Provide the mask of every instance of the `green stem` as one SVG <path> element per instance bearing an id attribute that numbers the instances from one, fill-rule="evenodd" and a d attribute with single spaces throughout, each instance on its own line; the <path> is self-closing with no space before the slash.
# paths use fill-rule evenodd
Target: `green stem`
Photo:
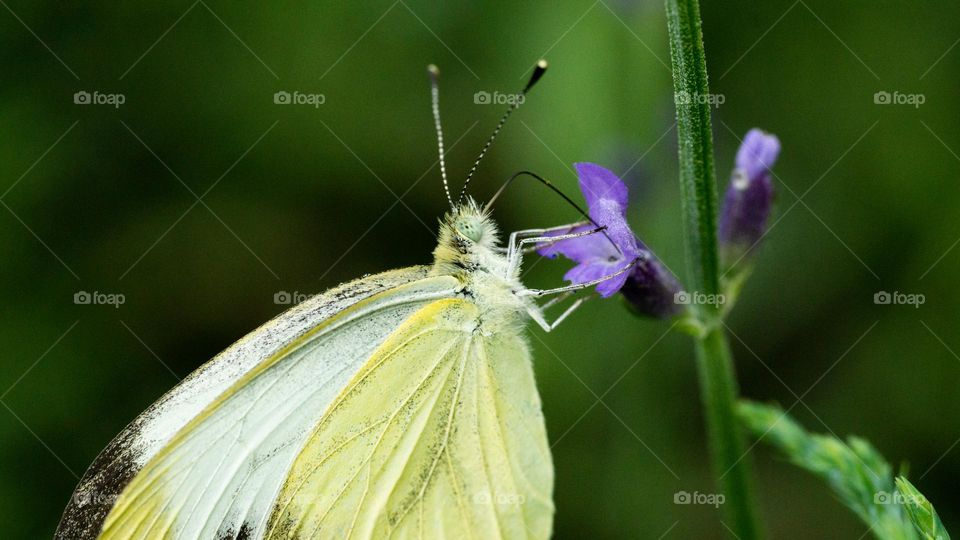
<path id="1" fill-rule="evenodd" d="M 735 405 L 738 388 L 726 336 L 721 329 L 715 328 L 696 342 L 696 353 L 702 399 L 705 410 L 713 469 L 719 477 L 719 482 L 725 497 L 724 511 L 727 524 L 741 540 L 758 539 L 760 535 L 754 511 L 754 500 L 749 468 L 751 461 L 746 454 L 743 436 L 736 414 Z"/>
<path id="2" fill-rule="evenodd" d="M 666 5 L 677 110 L 681 188 L 687 260 L 693 291 L 709 295 L 720 291 L 716 227 L 717 217 L 717 195 L 709 101 L 709 89 L 703 44 L 698 0 L 666 0 Z M 755 515 L 749 467 L 744 441 L 735 413 L 735 403 L 738 391 L 735 374 L 726 336 L 720 326 L 721 313 L 716 305 L 696 306 L 695 312 L 706 331 L 696 339 L 696 352 L 702 400 L 705 412 L 713 468 L 726 498 L 724 508 L 728 526 L 740 540 L 752 540 L 760 537 Z"/>
<path id="3" fill-rule="evenodd" d="M 699 293 L 714 294 L 719 291 L 717 242 L 716 237 L 717 199 L 715 171 L 713 157 L 710 107 L 706 99 L 709 91 L 697 0 L 666 0 L 668 24 L 673 72 L 679 143 L 680 170 L 685 240 L 693 285 Z"/>

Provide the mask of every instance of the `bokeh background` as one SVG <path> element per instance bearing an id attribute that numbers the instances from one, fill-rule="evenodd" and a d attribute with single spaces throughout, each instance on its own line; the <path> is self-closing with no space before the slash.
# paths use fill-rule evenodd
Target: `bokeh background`
<path id="1" fill-rule="evenodd" d="M 442 67 L 441 95 L 451 176 L 457 186 L 504 107 L 474 102 L 476 92 L 515 93 L 541 55 L 552 68 L 505 130 L 477 175 L 472 193 L 485 200 L 512 171 L 535 170 L 576 196 L 573 161 L 596 161 L 625 176 L 632 190 L 631 223 L 668 266 L 684 276 L 673 101 L 663 5 L 659 2 L 484 2 L 452 4 L 414 0 L 299 3 L 268 7 L 226 2 L 70 3 L 3 0 L 0 12 L 0 314 L 0 517 L 0 538 L 49 538 L 80 473 L 126 423 L 194 368 L 285 307 L 274 301 L 277 292 L 311 294 L 366 273 L 430 261 L 436 220 L 444 210 L 424 65 L 433 61 Z M 949 2 L 840 2 L 802 0 L 704 5 L 704 31 L 713 92 L 724 97 L 714 116 L 718 175 L 725 184 L 740 136 L 756 125 L 781 138 L 777 214 L 729 326 L 744 395 L 782 404 L 811 430 L 868 437 L 892 463 L 906 463 L 917 486 L 934 501 L 949 529 L 960 532 L 960 399 L 960 289 L 955 278 L 960 267 L 960 128 L 956 95 L 960 76 L 960 5 Z M 532 328 L 536 368 L 557 468 L 556 538 L 722 538 L 726 534 L 713 507 L 674 505 L 676 491 L 712 493 L 690 341 L 667 323 L 636 319 L 616 300 L 590 302 L 551 335 Z M 858 538 L 868 532 L 819 482 L 785 463 L 761 444 L 752 450 L 764 526 L 772 539 Z M 509 230 L 571 221 L 575 216 L 560 200 L 533 183 L 516 185 L 498 205 L 496 219 Z M 536 262 L 524 279 L 532 285 L 556 285 L 566 267 L 561 261 Z M 878 290 L 924 294 L 921 307 L 874 304 Z M 277 91 L 324 94 L 322 106 L 274 104 Z M 78 291 L 125 295 L 121 306 L 74 304 Z M 122 106 L 73 103 L 77 91 L 124 95 Z M 879 91 L 924 95 L 921 106 L 874 103 Z"/>

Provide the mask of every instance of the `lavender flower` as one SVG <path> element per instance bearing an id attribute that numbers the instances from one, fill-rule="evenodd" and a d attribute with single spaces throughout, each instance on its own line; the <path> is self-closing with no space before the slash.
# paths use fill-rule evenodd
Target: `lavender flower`
<path id="1" fill-rule="evenodd" d="M 774 193 L 770 171 L 776 161 L 780 151 L 780 143 L 776 136 L 764 132 L 758 129 L 753 129 L 748 132 L 740 146 L 736 158 L 736 165 L 726 192 L 721 213 L 719 228 L 719 238 L 722 254 L 725 264 L 733 264 L 749 254 L 765 233 Z"/>
<path id="2" fill-rule="evenodd" d="M 674 301 L 674 295 L 680 291 L 680 286 L 673 277 L 634 234 L 626 221 L 627 187 L 614 173 L 598 165 L 587 163 L 578 163 L 574 165 L 578 175 L 580 187 L 588 204 L 588 213 L 593 221 L 606 228 L 603 234 L 597 234 L 540 245 L 537 250 L 541 255 L 552 258 L 559 254 L 578 263 L 563 278 L 572 283 L 583 283 L 613 274 L 632 264 L 634 269 L 596 285 L 596 290 L 604 298 L 621 291 L 634 309 L 641 313 L 660 318 L 667 318 L 680 312 L 680 307 Z M 594 224 L 587 224 L 553 234 L 581 232 L 593 229 Z"/>

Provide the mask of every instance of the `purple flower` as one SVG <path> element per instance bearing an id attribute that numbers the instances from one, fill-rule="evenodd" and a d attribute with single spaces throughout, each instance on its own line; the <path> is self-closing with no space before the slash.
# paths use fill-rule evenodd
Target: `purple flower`
<path id="1" fill-rule="evenodd" d="M 764 132 L 758 129 L 752 129 L 747 134 L 740 146 L 736 158 L 736 165 L 726 192 L 721 213 L 719 228 L 719 240 L 726 264 L 734 263 L 748 253 L 761 239 L 765 231 L 772 203 L 774 191 L 770 171 L 776 161 L 780 151 L 780 143 L 776 136 Z"/>
<path id="2" fill-rule="evenodd" d="M 613 274 L 633 264 L 632 270 L 604 281 L 596 286 L 597 292 L 604 298 L 621 291 L 637 310 L 646 314 L 665 318 L 681 311 L 673 301 L 674 294 L 680 290 L 679 284 L 652 255 L 646 247 L 634 234 L 626 221 L 627 187 L 614 173 L 598 165 L 587 163 L 575 163 L 579 184 L 588 205 L 588 214 L 595 223 L 605 227 L 604 234 L 599 233 L 538 246 L 538 251 L 541 255 L 553 258 L 559 254 L 578 263 L 563 278 L 573 283 L 584 283 Z M 568 230 L 556 231 L 554 235 L 589 231 L 596 227 L 592 224 L 585 224 Z"/>

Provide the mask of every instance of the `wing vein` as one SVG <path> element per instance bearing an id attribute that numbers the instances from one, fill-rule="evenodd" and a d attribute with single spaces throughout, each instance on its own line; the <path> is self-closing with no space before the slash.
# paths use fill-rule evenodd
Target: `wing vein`
<path id="1" fill-rule="evenodd" d="M 319 423 L 314 428 L 314 432 L 318 431 L 323 422 L 323 418 L 329 417 L 349 392 L 368 377 L 372 371 L 382 363 L 382 361 L 362 375 L 358 381 L 349 389 L 342 393 L 328 408 L 324 413 Z M 308 474 L 303 475 L 297 487 L 290 492 L 295 493 L 300 491 L 308 480 L 327 460 L 338 452 L 351 440 L 347 440 L 342 444 L 328 452 L 317 463 Z M 395 354 L 404 346 L 424 335 L 430 331 L 424 331 L 416 334 L 404 341 L 401 345 L 383 356 L 389 357 Z M 280 515 L 285 513 L 293 499 L 292 495 L 276 513 Z M 358 437 L 363 434 L 365 431 L 357 434 Z M 370 426 L 371 429 L 380 423 Z M 384 422 L 389 421 L 389 418 L 382 421 Z"/>
<path id="2" fill-rule="evenodd" d="M 460 368 L 457 383 L 455 387 L 450 410 L 440 448 L 432 460 L 430 468 L 417 496 L 414 500 L 408 507 L 404 509 L 397 523 L 399 525 L 412 507 L 416 504 L 422 504 L 422 500 L 425 492 L 429 485 L 437 465 L 446 452 L 449 439 L 459 399 L 461 388 L 466 367 L 466 362 L 472 348 L 473 339 L 466 339 L 467 344 L 464 348 L 464 352 L 463 357 L 460 362 Z M 409 457 L 404 466 L 404 469 L 409 462 Z"/>
<path id="3" fill-rule="evenodd" d="M 379 447 L 387 430 L 399 414 L 402 409 L 416 394 L 429 379 L 433 376 L 452 346 L 444 350 L 435 364 L 418 384 L 416 388 L 410 393 L 391 415 L 386 425 L 371 450 L 359 465 L 361 467 L 369 462 Z M 311 534 L 311 538 L 319 531 L 323 521 L 356 478 L 360 469 L 352 475 L 317 521 L 315 532 Z M 430 332 L 424 331 L 405 341 L 403 346 L 397 347 L 384 356 L 392 356 L 416 338 Z M 318 463 L 304 478 L 297 490 L 320 467 Z M 376 366 L 362 376 L 363 380 L 386 360 L 382 359 Z M 348 392 L 352 392 L 356 387 L 355 386 Z"/>
<path id="4" fill-rule="evenodd" d="M 480 377 L 481 361 L 477 361 L 474 366 L 476 371 L 475 382 L 476 388 L 474 396 L 475 420 L 475 429 L 477 433 L 478 454 L 483 465 L 484 477 L 487 487 L 488 493 L 493 496 L 493 489 L 490 480 L 490 472 L 483 446 L 482 430 L 480 428 L 480 419 L 481 415 L 479 402 L 480 388 Z M 498 513 L 491 505 L 491 510 L 497 529 L 497 534 L 498 538 L 503 539 L 503 532 Z"/>
<path id="5" fill-rule="evenodd" d="M 517 487 L 517 483 L 514 471 L 514 463 L 508 459 L 510 454 L 507 444 L 508 439 L 504 435 L 503 426 L 494 385 L 494 377 L 489 360 L 486 355 L 485 349 L 481 345 L 480 353 L 483 358 L 479 363 L 484 367 L 484 376 L 487 386 L 490 400 L 496 420 L 495 424 L 496 432 L 498 436 L 505 454 L 508 456 L 507 471 L 512 489 L 513 494 L 519 494 Z M 529 539 L 529 530 L 526 523 L 526 518 L 521 509 L 520 514 L 520 518 L 524 526 L 524 536 Z"/>
<path id="6" fill-rule="evenodd" d="M 451 477 L 451 485 L 454 491 L 457 502 L 458 511 L 464 525 L 464 529 L 468 531 L 470 539 L 474 538 L 472 527 L 466 511 L 463 505 L 464 499 L 458 485 L 459 478 L 456 472 L 449 452 L 445 454 L 447 467 L 449 469 Z M 421 500 L 420 506 L 422 515 L 423 504 Z"/>

